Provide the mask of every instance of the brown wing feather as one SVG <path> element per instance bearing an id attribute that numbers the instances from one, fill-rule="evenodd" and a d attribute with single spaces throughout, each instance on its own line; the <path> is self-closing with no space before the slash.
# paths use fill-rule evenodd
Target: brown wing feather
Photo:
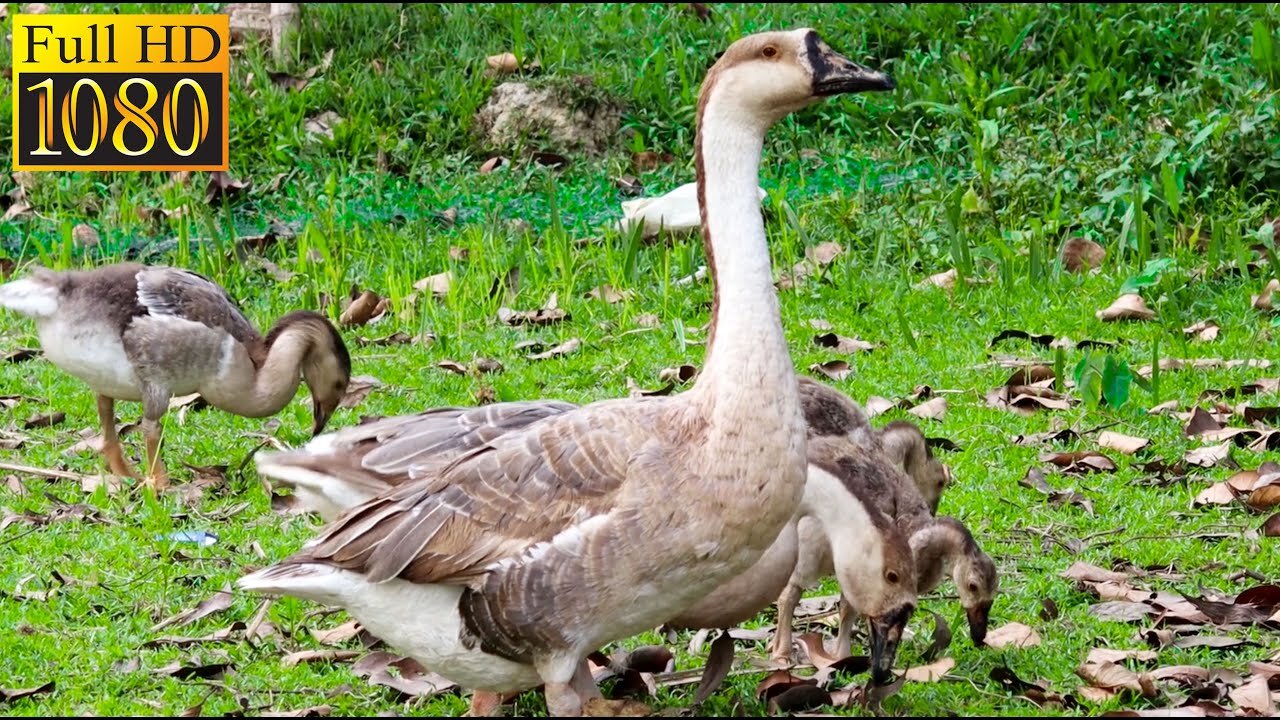
<path id="1" fill-rule="evenodd" d="M 459 457 L 441 471 L 413 482 L 348 511 L 309 546 L 285 562 L 324 562 L 364 574 L 373 583 L 397 577 L 419 583 L 469 583 L 485 575 L 497 561 L 514 558 L 590 518 L 610 511 L 636 452 L 652 439 L 653 419 L 644 406 L 609 402 L 590 405 L 536 422 L 519 431 L 511 431 Z"/>
<path id="2" fill-rule="evenodd" d="M 166 267 L 146 267 L 137 273 L 137 300 L 151 315 L 172 315 L 225 331 L 239 342 L 252 346 L 262 343 L 262 335 L 248 320 L 232 298 L 219 285 L 196 273 L 182 269 Z"/>

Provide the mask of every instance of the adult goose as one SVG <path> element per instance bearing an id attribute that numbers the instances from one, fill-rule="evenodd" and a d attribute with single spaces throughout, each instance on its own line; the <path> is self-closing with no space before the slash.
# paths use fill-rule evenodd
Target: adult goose
<path id="1" fill-rule="evenodd" d="M 120 263 L 85 271 L 58 272 L 38 267 L 29 276 L 0 286 L 0 306 L 34 319 L 45 356 L 57 367 L 87 383 L 95 393 L 104 440 L 103 452 L 111 473 L 139 477 L 124 457 L 116 431 L 115 400 L 142 401 L 147 461 L 146 482 L 163 490 L 168 478 L 160 456 L 161 420 L 172 396 L 197 392 L 211 405 L 242 416 L 262 417 L 274 414 L 293 398 L 302 378 L 311 391 L 314 416 L 313 435 L 318 435 L 345 394 L 351 371 L 350 355 L 336 329 L 321 314 L 298 310 L 282 317 L 264 338 L 221 287 L 197 273 L 177 268 Z"/>
<path id="2" fill-rule="evenodd" d="M 761 212 L 755 193 L 764 135 L 773 123 L 829 94 L 892 89 L 890 78 L 837 55 L 812 29 L 754 34 L 732 44 L 709 71 L 700 93 L 695 147 L 704 243 L 714 279 L 713 321 L 704 369 L 693 389 L 673 397 L 598 401 L 540 420 L 491 440 L 444 467 L 349 510 L 298 553 L 238 581 L 246 589 L 296 596 L 344 608 L 377 636 L 466 688 L 504 692 L 544 685 L 549 713 L 576 717 L 594 688 L 582 659 L 603 644 L 655 627 L 756 562 L 791 517 L 804 489 L 806 440 L 793 368 L 782 329 Z M 259 465 L 269 474 L 269 457 Z"/>

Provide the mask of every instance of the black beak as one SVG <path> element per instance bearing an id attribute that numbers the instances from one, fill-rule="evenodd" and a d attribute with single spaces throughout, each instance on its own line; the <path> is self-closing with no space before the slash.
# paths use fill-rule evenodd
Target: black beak
<path id="1" fill-rule="evenodd" d="M 870 628 L 871 660 L 871 678 L 874 685 L 885 685 L 895 681 L 892 670 L 896 657 L 896 653 L 905 627 L 912 611 L 911 606 L 905 606 L 869 620 Z"/>
<path id="2" fill-rule="evenodd" d="M 317 436 L 322 432 L 335 409 L 338 403 L 325 403 L 313 397 L 313 414 L 314 418 L 313 433 L 313 437 Z"/>
<path id="3" fill-rule="evenodd" d="M 813 73 L 813 93 L 818 96 L 829 96 L 838 94 L 871 91 L 889 91 L 896 87 L 892 78 L 885 73 L 868 68 L 852 61 L 835 51 L 822 40 L 816 32 L 810 32 L 806 39 L 807 54 Z"/>
<path id="4" fill-rule="evenodd" d="M 980 605 L 970 608 L 966 608 L 967 621 L 968 621 L 971 639 L 975 647 L 980 647 L 984 646 L 988 627 L 990 607 L 989 605 Z"/>

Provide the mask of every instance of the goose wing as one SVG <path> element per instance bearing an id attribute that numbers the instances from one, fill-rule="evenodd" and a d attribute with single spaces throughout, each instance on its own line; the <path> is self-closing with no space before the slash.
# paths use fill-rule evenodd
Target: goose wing
<path id="1" fill-rule="evenodd" d="M 399 577 L 417 583 L 469 584 L 483 577 L 503 561 L 520 563 L 520 557 L 536 557 L 536 546 L 581 532 L 584 525 L 609 514 L 616 506 L 622 489 L 635 464 L 645 462 L 658 443 L 654 430 L 664 426 L 651 410 L 658 404 L 623 401 L 600 402 L 554 415 L 499 436 L 463 454 L 435 474 L 425 475 L 350 510 L 284 564 L 322 562 L 364 574 L 371 583 Z"/>
<path id="2" fill-rule="evenodd" d="M 198 323 L 227 333 L 243 345 L 261 342 L 261 335 L 248 320 L 233 299 L 217 284 L 197 273 L 182 269 L 167 267 L 145 267 L 136 274 L 138 303 L 152 316 L 171 316 Z"/>

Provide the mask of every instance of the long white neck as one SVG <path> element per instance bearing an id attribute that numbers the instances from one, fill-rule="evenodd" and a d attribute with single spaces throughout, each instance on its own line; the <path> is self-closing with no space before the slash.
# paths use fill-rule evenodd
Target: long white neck
<path id="1" fill-rule="evenodd" d="M 754 118 L 716 91 L 729 89 L 713 87 L 701 111 L 697 140 L 699 195 L 704 241 L 713 272 L 716 295 L 709 346 L 699 389 L 711 395 L 714 414 L 724 413 L 740 423 L 745 415 L 776 408 L 788 423 L 801 415 L 794 371 L 782 326 L 758 193 L 759 171 L 764 135 L 769 125 Z"/>
<path id="2" fill-rule="evenodd" d="M 242 391 L 229 396 L 222 404 L 226 410 L 248 417 L 265 417 L 279 412 L 295 395 L 301 380 L 300 364 L 311 349 L 311 341 L 304 332 L 294 332 L 286 330 L 272 343 L 265 360 L 251 379 L 245 377 Z"/>

